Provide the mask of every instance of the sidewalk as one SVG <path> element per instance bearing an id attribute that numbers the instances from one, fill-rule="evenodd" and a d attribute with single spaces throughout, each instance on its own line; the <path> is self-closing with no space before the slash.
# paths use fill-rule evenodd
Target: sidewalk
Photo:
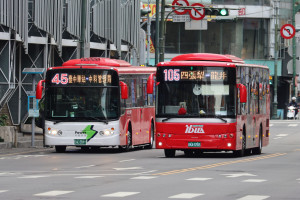
<path id="1" fill-rule="evenodd" d="M 55 149 L 54 148 L 42 147 L 27 147 L 23 148 L 4 148 L 0 149 L 0 158 L 4 156 L 9 156 L 21 154 L 25 154 L 38 152 L 51 151 L 55 151 Z"/>

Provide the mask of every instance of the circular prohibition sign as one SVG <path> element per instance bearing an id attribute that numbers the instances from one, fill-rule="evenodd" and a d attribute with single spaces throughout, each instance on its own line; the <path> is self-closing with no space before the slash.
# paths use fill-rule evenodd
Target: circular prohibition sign
<path id="1" fill-rule="evenodd" d="M 204 5 L 203 5 L 199 3 L 195 3 L 190 6 L 201 7 L 203 8 L 193 8 L 190 10 L 189 11 L 190 17 L 195 20 L 200 20 L 204 18 L 205 16 L 205 10 Z"/>
<path id="2" fill-rule="evenodd" d="M 188 0 L 174 0 L 172 4 L 172 6 L 189 6 L 189 4 Z M 189 10 L 179 9 L 175 7 L 172 7 L 172 8 L 176 14 L 181 15 L 186 14 L 188 11 Z M 179 10 L 174 10 L 177 9 Z"/>
<path id="3" fill-rule="evenodd" d="M 291 24 L 287 24 L 283 25 L 280 31 L 282 37 L 286 39 L 290 39 L 294 37 L 296 32 L 295 27 Z"/>

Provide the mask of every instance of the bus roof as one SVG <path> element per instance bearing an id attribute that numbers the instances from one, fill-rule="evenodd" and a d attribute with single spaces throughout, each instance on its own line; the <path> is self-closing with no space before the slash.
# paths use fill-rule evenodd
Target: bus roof
<path id="1" fill-rule="evenodd" d="M 245 63 L 242 59 L 237 57 L 233 55 L 227 55 L 229 54 L 224 55 L 220 54 L 204 53 L 194 53 L 190 54 L 185 54 L 174 57 L 171 61 L 209 61 L 222 62 L 241 63 Z"/>
<path id="2" fill-rule="evenodd" d="M 93 57 L 89 58 L 73 59 L 63 63 L 62 66 L 58 67 L 54 67 L 48 68 L 48 70 L 67 69 L 112 69 L 116 70 L 119 74 L 144 74 L 155 73 L 156 71 L 156 67 L 155 67 L 133 66 L 129 63 L 123 60 L 114 59 L 98 57 Z"/>

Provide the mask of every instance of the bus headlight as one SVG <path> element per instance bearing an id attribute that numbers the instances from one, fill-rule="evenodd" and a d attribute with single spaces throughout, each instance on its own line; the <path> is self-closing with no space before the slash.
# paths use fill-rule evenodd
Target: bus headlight
<path id="1" fill-rule="evenodd" d="M 54 129 L 50 129 L 49 131 L 48 129 L 48 134 L 51 135 L 57 135 L 58 133 L 58 131 Z"/>
<path id="2" fill-rule="evenodd" d="M 102 135 L 109 136 L 113 134 L 114 133 L 113 130 L 105 129 L 103 132 L 102 130 L 100 134 Z"/>

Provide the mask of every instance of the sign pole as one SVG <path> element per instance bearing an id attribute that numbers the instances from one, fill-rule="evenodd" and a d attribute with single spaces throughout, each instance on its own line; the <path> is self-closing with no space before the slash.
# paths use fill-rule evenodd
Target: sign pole
<path id="1" fill-rule="evenodd" d="M 35 117 L 32 117 L 32 128 L 31 126 L 32 130 L 31 143 L 31 147 L 35 147 Z M 32 74 L 32 80 L 33 78 L 32 87 L 32 91 L 35 92 L 35 80 L 36 74 Z"/>

